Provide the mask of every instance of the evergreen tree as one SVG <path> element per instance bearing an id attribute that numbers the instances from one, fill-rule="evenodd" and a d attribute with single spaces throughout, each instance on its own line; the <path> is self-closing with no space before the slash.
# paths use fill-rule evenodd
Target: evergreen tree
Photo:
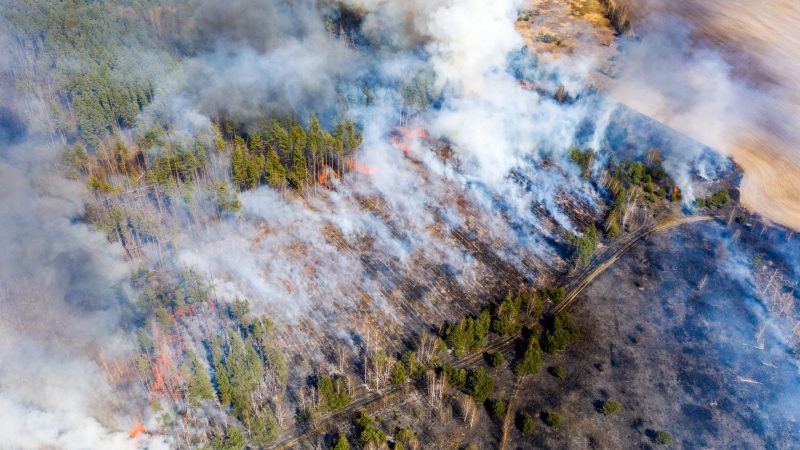
<path id="1" fill-rule="evenodd" d="M 318 168 L 317 163 L 319 157 L 321 157 L 323 149 L 323 137 L 322 130 L 316 115 L 312 115 L 310 121 L 308 136 L 308 145 L 309 153 L 311 156 L 314 167 L 315 175 Z"/>
<path id="2" fill-rule="evenodd" d="M 470 373 L 467 382 L 467 392 L 474 398 L 477 403 L 483 403 L 491 394 L 494 388 L 494 380 L 487 372 L 485 368 L 482 367 Z"/>
<path id="3" fill-rule="evenodd" d="M 396 361 L 394 365 L 391 377 L 391 384 L 398 386 L 403 384 L 406 382 L 407 376 L 406 371 L 404 365 L 401 361 Z"/>
<path id="4" fill-rule="evenodd" d="M 232 396 L 233 390 L 227 373 L 224 367 L 221 363 L 216 363 L 214 369 L 219 399 L 220 403 L 225 406 L 230 405 L 232 400 Z"/>
<path id="5" fill-rule="evenodd" d="M 286 169 L 281 162 L 279 156 L 274 148 L 270 147 L 267 154 L 266 168 L 267 180 L 270 186 L 277 188 L 284 185 L 286 178 Z"/>
<path id="6" fill-rule="evenodd" d="M 213 387 L 207 371 L 200 361 L 192 351 L 188 351 L 187 359 L 190 369 L 190 378 L 188 384 L 188 392 L 189 402 L 194 408 L 199 408 L 201 400 L 209 400 L 213 397 L 214 393 Z"/>
<path id="7" fill-rule="evenodd" d="M 292 159 L 292 168 L 289 174 L 288 178 L 291 184 L 297 189 L 301 189 L 304 185 L 307 173 L 306 161 L 303 150 L 299 147 L 295 147 Z"/>
<path id="8" fill-rule="evenodd" d="M 235 146 L 232 154 L 231 165 L 234 185 L 239 189 L 246 187 L 247 173 L 247 169 L 244 150 L 241 146 Z"/>
<path id="9" fill-rule="evenodd" d="M 338 436 L 333 440 L 333 445 L 332 450 L 350 450 L 350 445 L 344 433 L 340 432 Z"/>
<path id="10" fill-rule="evenodd" d="M 262 139 L 260 133 L 254 132 L 250 137 L 250 146 L 249 146 L 251 153 L 256 155 L 263 154 L 266 147 L 266 143 Z"/>
<path id="11" fill-rule="evenodd" d="M 529 340 L 522 358 L 514 368 L 514 373 L 519 376 L 538 373 L 541 367 L 542 358 L 538 340 L 535 336 L 531 336 Z"/>
<path id="12" fill-rule="evenodd" d="M 277 119 L 272 119 L 268 140 L 269 145 L 277 152 L 282 162 L 288 160 L 291 155 L 292 148 L 290 144 L 290 139 L 289 134 L 285 128 L 281 124 Z"/>

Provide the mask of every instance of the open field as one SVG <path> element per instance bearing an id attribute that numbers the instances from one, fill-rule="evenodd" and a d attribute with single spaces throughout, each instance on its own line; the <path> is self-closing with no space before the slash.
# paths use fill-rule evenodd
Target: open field
<path id="1" fill-rule="evenodd" d="M 614 90 L 614 97 L 631 107 L 651 116 L 704 143 L 730 155 L 744 168 L 745 176 L 742 185 L 742 201 L 744 205 L 775 221 L 800 230 L 800 133 L 795 126 L 800 120 L 800 43 L 800 4 L 792 1 L 757 2 L 742 0 L 687 0 L 675 2 L 661 2 L 646 0 L 627 0 L 637 35 L 647 35 L 649 23 L 657 23 L 669 15 L 676 15 L 691 24 L 692 46 L 706 47 L 718 52 L 729 66 L 729 73 L 722 73 L 723 80 L 713 80 L 717 84 L 731 82 L 743 93 L 735 92 L 733 98 L 722 100 L 728 103 L 721 115 L 713 116 L 703 115 L 704 107 L 688 108 L 677 114 L 658 103 L 638 98 L 638 94 L 619 85 Z M 695 100 L 698 104 L 716 102 L 715 94 Z M 752 93 L 759 106 L 747 98 Z"/>

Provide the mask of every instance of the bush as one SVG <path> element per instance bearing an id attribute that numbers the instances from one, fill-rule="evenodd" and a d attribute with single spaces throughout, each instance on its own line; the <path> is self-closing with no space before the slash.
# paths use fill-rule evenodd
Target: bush
<path id="1" fill-rule="evenodd" d="M 491 367 L 496 368 L 498 368 L 505 364 L 506 360 L 504 354 L 501 352 L 495 352 L 491 354 L 490 359 L 490 363 Z"/>
<path id="2" fill-rule="evenodd" d="M 360 442 L 366 446 L 367 445 L 372 443 L 380 445 L 386 441 L 386 434 L 381 430 L 375 428 L 373 419 L 366 413 L 362 411 L 356 417 L 355 422 L 358 432 Z"/>
<path id="3" fill-rule="evenodd" d="M 577 326 L 571 323 L 565 312 L 556 316 L 548 325 L 545 331 L 542 349 L 548 353 L 553 353 L 564 349 L 572 342 L 580 337 L 580 332 Z"/>
<path id="4" fill-rule="evenodd" d="M 599 238 L 596 227 L 592 223 L 584 232 L 581 236 L 577 237 L 573 234 L 568 234 L 568 240 L 574 248 L 573 257 L 578 264 L 585 265 L 589 263 L 596 250 L 599 243 Z"/>
<path id="5" fill-rule="evenodd" d="M 480 350 L 483 346 L 491 324 L 491 318 L 488 311 L 483 311 L 476 317 L 468 317 L 457 323 L 451 323 L 447 328 L 445 332 L 445 340 L 449 348 L 453 350 L 455 356 L 459 357 L 468 351 L 474 352 Z"/>
<path id="6" fill-rule="evenodd" d="M 520 430 L 525 433 L 530 434 L 534 432 L 535 428 L 535 422 L 533 416 L 527 412 L 523 412 L 521 415 Z"/>
<path id="7" fill-rule="evenodd" d="M 486 401 L 493 391 L 494 387 L 494 379 L 487 373 L 486 369 L 482 367 L 470 373 L 467 382 L 467 391 L 474 399 L 478 403 L 482 403 Z"/>
<path id="8" fill-rule="evenodd" d="M 449 384 L 461 390 L 465 390 L 467 385 L 467 373 L 466 369 L 462 368 L 458 369 L 451 365 L 446 365 L 443 370 L 446 378 Z"/>
<path id="9" fill-rule="evenodd" d="M 398 386 L 403 384 L 406 382 L 407 378 L 406 370 L 404 364 L 400 361 L 396 361 L 394 365 L 390 381 L 392 385 Z"/>
<path id="10" fill-rule="evenodd" d="M 332 450 L 350 450 L 349 442 L 346 437 L 344 433 L 340 432 L 338 436 L 334 438 L 333 443 Z"/>
<path id="11" fill-rule="evenodd" d="M 708 208 L 721 208 L 727 205 L 731 200 L 730 194 L 727 190 L 723 190 L 705 198 L 701 198 L 696 200 L 696 205 L 701 208 L 707 207 Z"/>
<path id="12" fill-rule="evenodd" d="M 558 428 L 560 426 L 561 422 L 561 418 L 559 414 L 555 412 L 550 412 L 545 415 L 544 422 L 549 426 L 554 428 Z"/>
<path id="13" fill-rule="evenodd" d="M 505 401 L 501 399 L 496 399 L 491 402 L 490 407 L 490 413 L 492 418 L 497 421 L 502 421 L 507 411 L 507 405 Z"/>
<path id="14" fill-rule="evenodd" d="M 574 147 L 570 150 L 569 157 L 581 170 L 581 173 L 584 178 L 588 178 L 590 174 L 591 167 L 594 161 L 594 153 L 591 148 L 581 152 L 579 147 Z"/>
<path id="15" fill-rule="evenodd" d="M 316 381 L 318 393 L 321 399 L 321 403 L 328 411 L 335 411 L 343 408 L 349 404 L 351 400 L 346 388 L 344 381 L 340 378 L 333 379 L 331 376 L 323 375 L 318 377 Z"/>
<path id="16" fill-rule="evenodd" d="M 601 409 L 602 413 L 606 416 L 617 413 L 621 410 L 621 404 L 614 400 L 608 400 L 603 403 Z"/>
<path id="17" fill-rule="evenodd" d="M 538 373 L 540 370 L 542 360 L 540 348 L 538 340 L 536 336 L 532 335 L 529 339 L 525 352 L 521 360 L 516 365 L 514 368 L 514 373 L 519 376 Z"/>
<path id="18" fill-rule="evenodd" d="M 509 294 L 504 301 L 497 306 L 494 317 L 491 322 L 491 331 L 504 336 L 508 336 L 516 333 L 522 329 L 522 319 L 521 314 L 523 303 L 526 297 L 522 296 L 513 296 Z"/>
<path id="19" fill-rule="evenodd" d="M 672 436 L 668 431 L 664 430 L 656 431 L 655 438 L 655 443 L 661 445 L 668 445 L 672 443 Z"/>
<path id="20" fill-rule="evenodd" d="M 550 373 L 557 378 L 562 380 L 566 378 L 567 374 L 566 369 L 562 366 L 558 366 L 550 368 Z"/>

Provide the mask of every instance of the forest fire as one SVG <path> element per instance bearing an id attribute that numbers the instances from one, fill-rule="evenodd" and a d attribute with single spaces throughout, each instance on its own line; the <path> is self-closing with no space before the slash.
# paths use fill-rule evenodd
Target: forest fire
<path id="1" fill-rule="evenodd" d="M 153 381 L 150 385 L 150 392 L 155 395 L 164 396 L 168 396 L 172 398 L 179 398 L 181 394 L 179 389 L 180 383 L 180 376 L 173 367 L 172 358 L 169 354 L 169 342 L 175 342 L 184 345 L 179 335 L 163 335 L 159 333 L 158 326 L 154 324 L 152 328 L 153 337 L 156 344 L 155 349 L 158 352 L 151 362 L 150 367 Z"/>
<path id="2" fill-rule="evenodd" d="M 417 129 L 409 128 L 398 126 L 396 128 L 397 132 L 405 138 L 427 138 L 431 136 L 428 131 L 424 129 Z"/>
<path id="3" fill-rule="evenodd" d="M 393 135 L 390 137 L 392 146 L 399 150 L 400 150 L 405 153 L 411 153 L 412 149 L 406 144 L 402 141 L 400 137 L 396 135 Z"/>
<path id="4" fill-rule="evenodd" d="M 348 168 L 362 174 L 366 174 L 367 175 L 372 174 L 376 171 L 373 168 L 366 166 L 360 164 L 351 158 L 346 158 L 346 164 Z"/>
<path id="5" fill-rule="evenodd" d="M 130 439 L 134 439 L 141 434 L 147 433 L 146 427 L 144 425 L 141 421 L 136 421 L 136 423 L 128 430 Z"/>
<path id="6" fill-rule="evenodd" d="M 427 130 L 423 129 L 405 128 L 407 127 L 398 126 L 390 135 L 390 140 L 393 147 L 405 153 L 410 153 L 414 150 L 404 141 L 407 139 L 413 139 L 418 138 L 425 139 L 431 137 Z"/>

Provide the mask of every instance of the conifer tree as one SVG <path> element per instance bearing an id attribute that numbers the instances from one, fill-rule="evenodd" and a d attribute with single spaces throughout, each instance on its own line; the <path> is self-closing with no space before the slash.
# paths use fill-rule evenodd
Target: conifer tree
<path id="1" fill-rule="evenodd" d="M 292 168 L 288 177 L 289 180 L 295 188 L 301 189 L 304 185 L 307 173 L 306 161 L 303 150 L 299 147 L 295 147 L 292 159 Z"/>
<path id="2" fill-rule="evenodd" d="M 266 163 L 266 174 L 269 185 L 276 188 L 281 187 L 284 185 L 286 178 L 286 169 L 281 162 L 279 156 L 272 146 L 268 151 Z"/>

